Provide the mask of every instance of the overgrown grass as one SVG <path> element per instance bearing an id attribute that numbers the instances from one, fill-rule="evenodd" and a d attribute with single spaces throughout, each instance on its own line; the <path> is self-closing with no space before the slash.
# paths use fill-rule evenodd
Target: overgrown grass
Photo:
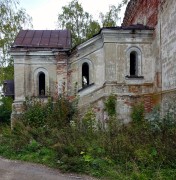
<path id="1" fill-rule="evenodd" d="M 100 122 L 97 122 L 93 111 L 90 108 L 83 118 L 80 117 L 77 108 L 76 101 L 70 102 L 68 97 L 60 97 L 54 104 L 50 101 L 45 105 L 41 102 L 34 100 L 27 100 L 25 106 L 26 111 L 16 124 L 12 132 L 9 127 L 1 126 L 0 139 L 0 155 L 10 158 L 41 163 L 58 168 L 65 171 L 89 174 L 104 179 L 147 179 L 176 179 L 176 163 L 175 159 L 176 155 L 176 127 L 175 110 L 169 109 L 165 116 L 161 116 L 158 109 L 154 109 L 154 112 L 149 115 L 147 119 L 144 119 L 143 105 L 137 105 L 133 108 L 132 115 L 133 121 L 125 125 L 120 124 L 116 118 L 114 111 L 110 114 L 106 130 L 102 127 Z M 110 109 L 112 103 L 112 108 L 116 108 L 112 96 L 106 102 L 106 109 Z"/>
<path id="2" fill-rule="evenodd" d="M 9 119 L 10 121 L 10 118 L 12 109 L 12 105 L 13 99 L 10 97 L 1 97 L 0 95 L 0 123 L 10 123 Z"/>

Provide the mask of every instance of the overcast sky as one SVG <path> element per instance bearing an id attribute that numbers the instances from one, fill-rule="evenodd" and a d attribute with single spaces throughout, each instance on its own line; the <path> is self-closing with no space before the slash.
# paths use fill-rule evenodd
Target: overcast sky
<path id="1" fill-rule="evenodd" d="M 20 0 L 20 6 L 24 8 L 29 15 L 33 18 L 33 23 L 32 21 L 33 27 L 33 29 L 44 29 L 42 30 L 51 29 L 57 29 L 57 27 L 56 25 L 58 13 L 59 13 L 63 12 L 61 10 L 62 6 L 68 5 L 68 3 L 72 0 Z M 82 4 L 84 11 L 86 11 L 93 15 L 93 19 L 98 19 L 100 11 L 104 13 L 108 11 L 110 5 L 116 5 L 116 6 L 122 1 L 120 0 L 98 0 L 100 1 L 92 0 L 80 0 L 78 1 Z M 123 11 L 122 14 L 124 13 Z"/>

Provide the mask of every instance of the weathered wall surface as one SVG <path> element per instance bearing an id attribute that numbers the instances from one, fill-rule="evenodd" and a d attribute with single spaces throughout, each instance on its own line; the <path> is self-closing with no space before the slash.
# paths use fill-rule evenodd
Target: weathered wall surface
<path id="1" fill-rule="evenodd" d="M 149 26 L 149 27 L 153 27 L 157 24 L 158 8 L 159 5 L 161 0 L 131 0 L 128 4 L 128 6 L 127 6 L 122 26 L 128 26 L 132 24 L 137 24 L 137 23 Z"/>
<path id="2" fill-rule="evenodd" d="M 79 92 L 80 90 L 79 94 L 81 97 L 92 92 L 96 89 L 102 87 L 104 82 L 105 82 L 105 70 L 104 53 L 102 47 L 103 45 L 102 40 L 99 35 L 94 39 L 90 40 L 84 44 L 80 45 L 77 50 L 76 54 L 71 57 L 70 58 L 70 69 L 71 73 L 70 78 L 71 78 L 70 83 L 71 93 L 75 92 L 75 87 Z M 83 91 L 82 82 L 82 67 L 83 63 L 88 63 L 89 67 L 89 84 L 93 84 L 91 86 L 86 88 Z"/>
<path id="3" fill-rule="evenodd" d="M 37 80 L 38 78 L 38 74 L 41 70 L 46 72 L 46 94 L 49 93 L 53 94 L 54 92 L 54 82 L 56 82 L 56 61 L 53 55 L 47 53 L 39 52 L 31 53 L 24 53 L 24 55 L 14 55 L 15 78 L 15 101 L 23 101 L 25 97 L 39 96 L 38 95 L 38 84 Z"/>
<path id="4" fill-rule="evenodd" d="M 25 97 L 30 97 L 34 96 L 35 97 L 39 96 L 38 80 L 38 76 L 40 72 L 44 72 L 45 74 L 45 89 L 46 91 L 45 96 L 49 95 L 54 96 L 55 93 L 62 93 L 63 89 L 67 92 L 67 79 L 68 65 L 67 60 L 68 62 L 68 56 L 64 53 L 66 52 L 56 52 L 54 55 L 53 52 L 47 51 L 32 51 L 30 52 L 15 52 L 13 55 L 14 59 L 15 77 L 15 101 L 23 101 Z"/>
<path id="5" fill-rule="evenodd" d="M 68 57 L 66 53 L 64 52 L 57 52 L 56 54 L 55 52 L 55 57 L 54 57 L 56 64 L 56 72 L 55 70 L 57 77 L 57 79 L 54 84 L 53 88 L 54 88 L 56 89 L 52 92 L 54 92 L 58 94 L 60 94 L 64 93 L 68 91 L 68 83 L 67 85 L 68 81 Z"/>
<path id="6" fill-rule="evenodd" d="M 25 82 L 26 82 L 25 86 L 26 94 L 25 92 L 26 97 L 29 96 L 39 96 L 38 87 L 38 81 L 37 83 L 38 76 L 37 78 L 39 72 L 42 71 L 46 72 L 45 76 L 46 84 L 46 92 L 45 94 L 46 96 L 50 94 L 51 94 L 52 96 L 56 89 L 54 89 L 54 84 L 56 81 L 56 62 L 53 56 L 31 56 L 30 59 L 26 60 L 30 63 L 24 68 L 26 68 L 26 72 L 25 77 L 26 78 Z"/>
<path id="7" fill-rule="evenodd" d="M 84 45 L 86 48 L 80 47 L 78 54 L 89 59 L 93 53 L 96 58 L 92 62 L 94 68 L 93 71 L 94 76 L 93 81 L 95 84 L 93 89 L 83 90 L 80 94 L 82 97 L 80 101 L 81 105 L 88 105 L 92 102 L 96 102 L 95 109 L 96 109 L 102 112 L 100 116 L 102 117 L 103 111 L 102 113 L 103 105 L 102 107 L 103 98 L 112 93 L 116 94 L 118 105 L 117 109 L 120 115 L 120 119 L 128 119 L 131 107 L 135 103 L 141 100 L 144 104 L 146 111 L 150 111 L 154 106 L 162 101 L 165 102 L 173 98 L 176 91 L 176 45 L 175 31 L 176 27 L 175 18 L 176 20 L 176 6 L 173 0 L 168 1 L 162 0 L 131 0 L 128 6 L 123 23 L 123 26 L 127 26 L 138 23 L 156 28 L 154 32 L 150 37 L 146 34 L 143 36 L 140 32 L 120 31 L 119 29 L 118 33 L 107 30 L 101 33 L 103 44 L 101 48 L 102 50 L 95 51 L 95 46 Z M 131 48 L 138 52 L 138 58 L 140 66 L 138 70 L 140 75 L 144 78 L 134 79 L 128 78 L 129 72 L 129 53 Z M 77 68 L 82 64 L 78 64 L 75 73 L 76 78 L 81 77 L 81 69 Z M 95 76 L 96 72 L 99 72 L 99 76 L 102 77 L 101 82 L 99 77 Z M 104 67 L 99 68 L 97 67 L 103 63 L 104 63 Z M 75 61 L 79 60 L 83 60 L 75 57 Z M 89 56 L 85 54 L 89 52 Z M 90 51 L 94 49 L 94 52 Z M 96 86 L 98 84 L 101 86 Z M 99 55 L 103 54 L 103 56 Z"/>
<path id="8" fill-rule="evenodd" d="M 68 92 L 69 95 L 75 95 L 77 92 L 80 97 L 79 105 L 86 108 L 92 104 L 97 114 L 97 118 L 106 122 L 107 115 L 104 109 L 104 100 L 112 93 L 116 95 L 117 99 L 117 110 L 120 120 L 127 122 L 130 120 L 131 107 L 138 102 L 143 102 L 146 111 L 150 111 L 153 106 L 161 102 L 170 102 L 176 94 L 176 5 L 175 0 L 131 0 L 127 8 L 123 23 L 123 27 L 103 28 L 99 34 L 79 46 L 68 56 L 67 52 L 61 51 L 44 51 L 40 52 L 34 51 L 29 52 L 19 51 L 14 54 L 15 76 L 15 106 L 20 113 L 20 105 L 27 96 L 38 96 L 38 72 L 43 71 L 46 76 L 45 82 L 49 92 L 52 96 L 56 93 Z M 84 63 L 88 64 L 89 80 L 89 84 L 86 86 L 83 85 L 83 72 L 82 68 Z M 130 70 L 131 56 L 135 51 L 135 68 L 137 73 L 131 74 Z M 141 23 L 133 26 L 128 25 Z M 154 30 L 147 26 L 154 27 Z"/>
<path id="9" fill-rule="evenodd" d="M 157 103 L 161 101 L 161 95 L 160 95 L 162 83 L 162 75 L 161 77 L 162 71 L 161 53 L 160 49 L 161 43 L 160 24 L 158 21 L 159 8 L 162 0 L 131 0 L 128 4 L 125 14 L 122 26 L 127 26 L 131 24 L 135 24 L 138 23 L 149 26 L 150 27 L 155 27 L 155 32 L 153 35 L 152 52 L 154 59 L 153 63 L 154 73 L 153 78 L 154 76 L 154 86 L 155 98 L 155 102 Z"/>
<path id="10" fill-rule="evenodd" d="M 55 97 L 59 93 L 63 93 L 63 91 L 67 91 L 67 73 L 68 65 L 67 67 L 68 56 L 66 56 L 65 52 L 57 52 L 53 54 L 53 52 L 51 51 L 29 51 L 31 52 L 26 51 L 22 51 L 18 50 L 20 51 L 15 51 L 10 53 L 13 55 L 14 61 L 14 66 L 15 76 L 14 74 L 15 80 L 14 78 L 15 84 L 15 97 L 14 102 L 12 106 L 12 111 L 11 120 L 12 126 L 16 119 L 17 115 L 23 112 L 23 104 L 25 100 L 26 97 L 33 97 L 41 99 L 41 97 L 43 101 L 47 101 L 47 96 L 50 96 Z M 39 75 L 42 71 L 45 75 L 45 93 L 42 95 L 39 94 Z"/>
<path id="11" fill-rule="evenodd" d="M 164 104 L 172 99 L 176 94 L 176 37 L 176 20 L 175 22 L 176 16 L 176 4 L 174 0 L 131 0 L 127 7 L 123 24 L 125 26 L 130 24 L 139 23 L 153 27 L 155 27 L 155 31 L 152 44 L 153 54 L 155 58 L 154 65 L 155 69 L 154 74 L 155 72 L 154 79 L 155 77 L 154 86 L 155 104 L 162 100 Z"/>
<path id="12" fill-rule="evenodd" d="M 106 120 L 106 114 L 103 109 L 103 102 L 107 96 L 113 93 L 117 96 L 117 111 L 119 115 L 119 119 L 128 122 L 130 119 L 130 114 L 132 105 L 140 100 L 144 102 L 145 100 L 145 105 L 146 111 L 151 110 L 152 105 L 151 100 L 152 102 L 151 94 L 153 93 L 154 73 L 154 58 L 152 52 L 152 44 L 153 30 L 137 30 L 134 32 L 131 30 L 120 30 L 104 29 L 99 36 L 79 46 L 77 51 L 74 56 L 70 57 L 70 68 L 72 73 L 70 83 L 71 81 L 72 92 L 74 92 L 74 84 L 77 83 L 80 96 L 79 105 L 86 107 L 93 103 L 95 110 L 99 114 L 97 118 L 104 117 Z M 90 72 L 92 86 L 88 87 L 82 89 L 81 78 L 82 80 L 82 65 L 84 62 L 88 62 L 90 66 Z M 138 68 L 138 74 L 135 78 L 130 78 L 129 72 L 130 52 L 135 51 L 137 52 Z"/>
<path id="13" fill-rule="evenodd" d="M 163 105 L 164 105 L 169 102 L 172 102 L 175 97 L 176 100 L 176 5 L 175 0 L 170 0 L 165 2 L 160 10 L 159 19 L 160 19 L 161 33 L 161 52 L 162 72 L 162 93 Z"/>
<path id="14" fill-rule="evenodd" d="M 162 91 L 176 89 L 176 4 L 174 0 L 168 0 L 163 6 L 163 7 L 160 12 L 160 18 L 159 16 L 161 27 L 161 51 L 162 69 Z"/>

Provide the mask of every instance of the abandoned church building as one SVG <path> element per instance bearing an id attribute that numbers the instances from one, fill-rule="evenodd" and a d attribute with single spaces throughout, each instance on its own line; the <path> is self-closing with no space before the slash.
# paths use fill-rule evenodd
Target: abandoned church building
<path id="1" fill-rule="evenodd" d="M 56 92 L 61 93 L 66 92 L 71 96 L 77 93 L 79 96 L 79 106 L 84 107 L 88 107 L 91 103 L 97 113 L 97 118 L 104 119 L 104 99 L 112 93 L 116 95 L 117 99 L 117 110 L 119 119 L 128 122 L 130 118 L 131 107 L 136 103 L 142 101 L 146 111 L 150 111 L 157 103 L 164 103 L 171 100 L 176 94 L 176 5 L 175 0 L 130 0 L 127 6 L 123 22 L 121 27 L 104 27 L 92 38 L 72 49 L 71 44 L 71 35 L 69 30 L 21 30 L 17 36 L 11 48 L 10 53 L 14 60 L 14 72 L 15 94 L 12 117 L 21 112 L 22 107 L 25 97 L 46 97 L 49 95 L 53 96 Z"/>

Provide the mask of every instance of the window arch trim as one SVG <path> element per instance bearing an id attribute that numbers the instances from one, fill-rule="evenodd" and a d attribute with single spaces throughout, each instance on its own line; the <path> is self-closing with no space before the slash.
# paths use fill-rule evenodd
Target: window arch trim
<path id="1" fill-rule="evenodd" d="M 44 68 L 37 68 L 34 72 L 34 94 L 35 96 L 39 96 L 43 95 L 39 92 L 39 77 L 41 73 L 42 75 L 42 72 L 45 76 L 45 88 L 44 92 L 45 91 L 43 96 L 47 96 L 47 91 L 49 87 L 49 76 L 48 71 Z"/>
<path id="2" fill-rule="evenodd" d="M 94 73 L 93 69 L 94 69 L 92 61 L 86 58 L 84 59 L 82 59 L 79 61 L 79 65 L 78 78 L 79 76 L 78 81 L 78 89 L 83 89 L 87 87 L 89 87 L 95 83 L 93 81 L 94 77 Z M 83 76 L 82 72 L 82 68 L 83 64 L 86 64 L 86 62 L 89 68 L 89 82 L 87 86 L 83 87 L 82 78 L 83 80 L 82 76 Z"/>
<path id="3" fill-rule="evenodd" d="M 126 60 L 127 59 L 126 73 L 126 77 L 142 77 L 142 53 L 141 49 L 140 49 L 137 47 L 131 47 L 127 50 L 126 54 L 127 56 Z M 131 58 L 131 54 L 134 53 L 135 53 L 135 57 L 136 55 L 135 59 L 136 63 L 135 61 L 135 67 L 136 65 L 135 70 L 137 72 L 133 73 L 130 72 L 131 68 L 130 64 Z"/>

